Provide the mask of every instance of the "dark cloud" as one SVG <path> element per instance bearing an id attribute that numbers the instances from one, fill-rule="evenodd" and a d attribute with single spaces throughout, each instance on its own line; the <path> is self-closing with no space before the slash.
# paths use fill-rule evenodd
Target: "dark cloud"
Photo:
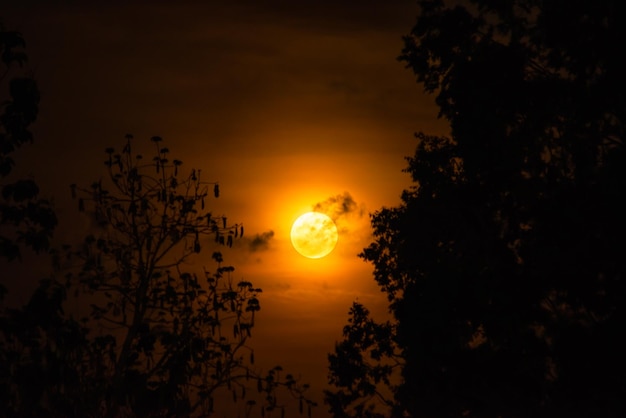
<path id="1" fill-rule="evenodd" d="M 250 239 L 248 247 L 251 252 L 256 252 L 266 250 L 269 248 L 269 242 L 274 236 L 274 231 L 270 230 L 256 235 Z"/>
<path id="2" fill-rule="evenodd" d="M 324 201 L 317 203 L 313 206 L 313 211 L 321 212 L 326 214 L 336 221 L 339 218 L 347 215 L 354 214 L 358 215 L 360 217 L 363 215 L 364 211 L 363 207 L 357 204 L 349 192 L 347 192 L 330 197 Z"/>

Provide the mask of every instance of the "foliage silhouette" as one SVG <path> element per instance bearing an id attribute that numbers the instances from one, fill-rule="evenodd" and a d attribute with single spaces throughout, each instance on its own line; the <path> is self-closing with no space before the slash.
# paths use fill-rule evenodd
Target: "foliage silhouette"
<path id="1" fill-rule="evenodd" d="M 473 2 L 465 6 L 429 0 L 420 1 L 420 14 L 400 57 L 415 74 L 427 92 L 435 94 L 441 116 L 450 122 L 450 138 L 417 134 L 418 146 L 406 169 L 416 185 L 403 193 L 401 206 L 381 209 L 372 216 L 375 241 L 359 255 L 374 265 L 374 277 L 387 296 L 394 322 L 374 326 L 362 307 L 354 305 L 344 339 L 330 356 L 330 381 L 336 388 L 325 395 L 334 417 L 365 416 L 525 417 L 617 417 L 626 415 L 626 348 L 624 338 L 626 293 L 625 274 L 626 153 L 624 148 L 625 88 L 622 44 L 624 7 L 605 0 L 583 5 L 553 1 Z M 395 398 L 378 409 L 366 398 L 359 381 L 380 387 L 380 365 L 397 363 L 402 373 L 388 385 Z M 392 378 L 392 368 L 382 374 Z"/>
<path id="2" fill-rule="evenodd" d="M 13 75 L 15 66 L 22 68 L 27 59 L 24 51 L 25 45 L 23 37 L 15 31 L 7 31 L 0 23 L 0 88 L 8 90 L 8 97 L 0 101 L 1 112 L 0 121 L 0 257 L 10 261 L 20 258 L 20 245 L 25 245 L 38 252 L 48 249 L 53 230 L 58 222 L 49 201 L 38 197 L 39 189 L 33 179 L 23 179 L 9 181 L 8 177 L 15 165 L 13 155 L 22 145 L 33 142 L 33 137 L 28 127 L 36 120 L 40 96 L 35 80 L 22 72 Z M 0 283 L 0 296 L 7 290 Z"/>
<path id="3" fill-rule="evenodd" d="M 278 398 L 282 389 L 303 405 L 315 405 L 303 395 L 307 388 L 277 366 L 263 375 L 254 368 L 254 352 L 248 344 L 260 305 L 258 297 L 261 291 L 249 282 L 233 280 L 233 266 L 224 265 L 221 252 L 213 251 L 212 259 L 217 265 L 214 273 L 204 270 L 201 275 L 187 269 L 192 258 L 211 242 L 230 247 L 243 232 L 242 224 L 229 225 L 223 216 L 213 216 L 204 206 L 210 196 L 219 197 L 219 185 L 203 181 L 199 169 L 183 175 L 180 161 L 168 158 L 169 150 L 162 146 L 160 137 L 152 137 L 156 150 L 154 159 L 147 161 L 131 150 L 136 146 L 129 134 L 120 153 L 111 148 L 106 150 L 109 181 L 96 181 L 89 189 L 71 185 L 71 191 L 80 211 L 88 213 L 94 223 L 95 233 L 87 237 L 81 245 L 52 251 L 56 274 L 64 274 L 63 280 L 44 281 L 28 306 L 3 318 L 2 355 L 14 365 L 3 375 L 8 416 L 49 415 L 84 417 L 173 417 L 208 416 L 214 413 L 217 401 L 225 397 L 244 404 L 248 415 L 258 408 L 264 416 L 285 412 L 287 403 Z M 69 314 L 87 314 L 77 321 L 64 312 L 64 307 L 78 305 Z M 31 385 L 23 376 L 41 375 L 40 385 Z"/>
<path id="4" fill-rule="evenodd" d="M 96 363 L 88 364 L 89 347 L 86 338 L 86 331 L 76 320 L 65 318 L 62 307 L 66 291 L 65 287 L 53 280 L 43 280 L 32 296 L 28 304 L 20 309 L 6 309 L 0 317 L 0 415 L 4 417 L 77 416 L 86 409 L 82 403 L 90 402 L 83 396 L 87 391 L 82 385 L 88 380 L 80 376 L 81 368 L 88 365 L 95 368 Z"/>

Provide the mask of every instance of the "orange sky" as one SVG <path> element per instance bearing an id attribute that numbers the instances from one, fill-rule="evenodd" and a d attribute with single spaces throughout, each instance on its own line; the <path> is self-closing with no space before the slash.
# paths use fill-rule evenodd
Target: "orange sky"
<path id="1" fill-rule="evenodd" d="M 227 263 L 235 265 L 235 275 L 263 288 L 261 315 L 252 341 L 260 365 L 280 364 L 312 384 L 311 395 L 321 403 L 327 372 L 327 356 L 340 336 L 351 303 L 357 299 L 376 312 L 385 313 L 385 300 L 372 278 L 372 267 L 355 256 L 371 241 L 368 214 L 383 206 L 398 205 L 401 191 L 409 185 L 409 176 L 401 172 L 414 148 L 413 132 L 445 133 L 432 99 L 424 95 L 411 74 L 396 58 L 402 47 L 401 36 L 409 31 L 417 13 L 412 0 L 374 1 L 245 1 L 231 2 L 158 2 L 128 6 L 116 1 L 87 6 L 67 0 L 62 7 L 51 7 L 25 0 L 0 16 L 7 28 L 21 31 L 27 42 L 29 65 L 40 85 L 42 96 L 40 115 L 35 127 L 35 144 L 19 152 L 17 173 L 34 176 L 46 196 L 53 197 L 60 220 L 56 243 L 80 235 L 88 220 L 82 220 L 69 196 L 69 183 L 85 184 L 104 176 L 104 149 L 109 146 L 121 148 L 125 133 L 134 133 L 136 143 L 150 146 L 149 138 L 157 134 L 185 167 L 200 167 L 208 180 L 220 181 L 221 193 L 212 210 L 246 226 L 246 238 L 223 252 Z M 336 215 L 340 234 L 336 250 L 324 259 L 308 260 L 291 247 L 288 234 L 294 219 L 315 206 L 332 211 L 332 201 L 349 197 L 355 202 L 352 212 Z M 319 406 L 314 416 L 326 417 L 326 406 Z M 40 270 L 49 271 L 46 263 L 41 261 Z"/>

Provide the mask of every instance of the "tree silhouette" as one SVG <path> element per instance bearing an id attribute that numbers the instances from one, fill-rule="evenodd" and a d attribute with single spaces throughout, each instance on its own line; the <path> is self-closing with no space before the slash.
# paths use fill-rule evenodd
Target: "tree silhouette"
<path id="1" fill-rule="evenodd" d="M 623 79 L 622 46 L 624 8 L 606 0 L 583 5 L 553 1 L 473 2 L 469 5 L 447 5 L 441 1 L 420 1 L 420 14 L 400 57 L 415 74 L 427 92 L 435 94 L 441 116 L 450 122 L 450 138 L 417 134 L 418 146 L 406 169 L 416 185 L 403 193 L 401 206 L 381 209 L 372 216 L 375 240 L 360 256 L 374 265 L 374 277 L 387 296 L 394 319 L 381 338 L 371 325 L 359 327 L 360 337 L 352 329 L 330 357 L 330 382 L 338 388 L 327 393 L 326 400 L 335 416 L 372 416 L 372 409 L 358 408 L 363 399 L 355 388 L 356 380 L 336 365 L 343 358 L 355 362 L 356 376 L 375 383 L 372 365 L 391 360 L 400 352 L 401 376 L 390 384 L 395 399 L 386 412 L 393 416 L 505 417 L 592 416 L 618 417 L 626 414 L 626 367 L 624 337 L 626 294 L 624 252 L 626 185 L 624 135 L 626 85 Z M 383 343 L 394 350 L 374 352 L 378 358 L 365 349 Z M 351 312 L 351 323 L 370 323 Z M 367 356 L 355 358 L 347 348 Z"/>
<path id="2" fill-rule="evenodd" d="M 74 319 L 65 317 L 62 306 L 66 296 L 66 289 L 55 280 L 43 280 L 32 296 L 28 304 L 21 309 L 5 309 L 0 316 L 0 415 L 4 417 L 75 416 L 89 416 L 81 413 L 86 411 L 85 404 L 90 401 L 83 396 L 86 391 L 81 385 L 86 380 L 80 377 L 81 369 L 87 365 L 89 347 L 85 328 Z M 90 366 L 97 367 L 94 362 Z"/>
<path id="3" fill-rule="evenodd" d="M 23 38 L 18 32 L 6 30 L 0 23 L 0 88 L 8 90 L 8 96 L 0 101 L 0 197 L 0 257 L 10 261 L 20 257 L 20 245 L 25 245 L 38 252 L 49 249 L 49 242 L 57 220 L 48 200 L 38 198 L 39 188 L 32 179 L 21 179 L 10 181 L 8 177 L 15 165 L 13 155 L 22 145 L 33 142 L 33 137 L 28 127 L 36 120 L 40 96 L 36 83 L 33 78 L 15 70 L 16 65 L 21 69 L 27 58 L 24 51 L 25 43 Z M 6 291 L 0 283 L 0 295 Z"/>
<path id="4" fill-rule="evenodd" d="M 183 269 L 190 256 L 201 253 L 203 236 L 209 235 L 217 244 L 229 246 L 244 232 L 241 224 L 228 225 L 226 217 L 213 215 L 204 206 L 211 192 L 216 199 L 219 195 L 219 184 L 203 181 L 200 170 L 193 169 L 186 177 L 181 174 L 181 161 L 168 158 L 169 149 L 161 147 L 161 137 L 152 137 L 156 147 L 155 158 L 145 163 L 141 156 L 132 152 L 132 137 L 128 136 L 121 154 L 109 148 L 106 164 L 113 187 L 111 191 L 97 181 L 86 191 L 72 185 L 72 191 L 78 200 L 80 210 L 85 210 L 87 198 L 93 206 L 92 218 L 103 231 L 99 236 L 90 236 L 72 257 L 80 260 L 80 270 L 67 279 L 96 295 L 90 316 L 101 328 L 114 327 L 106 353 L 111 359 L 106 376 L 110 398 L 107 404 L 108 416 L 118 416 L 123 408 L 138 416 L 162 415 L 185 416 L 201 411 L 203 415 L 211 414 L 216 390 L 228 387 L 234 399 L 246 397 L 246 382 L 254 377 L 260 391 L 265 390 L 268 410 L 279 407 L 275 392 L 277 385 L 284 386 L 303 400 L 302 391 L 290 374 L 282 381 L 276 380 L 278 369 L 263 377 L 258 376 L 250 366 L 254 363 L 254 353 L 247 343 L 255 322 L 255 312 L 260 309 L 258 294 L 262 291 L 246 281 L 235 282 L 232 276 L 233 266 L 223 266 L 222 254 L 213 251 L 212 259 L 217 263 L 217 272 L 198 275 Z"/>
<path id="5" fill-rule="evenodd" d="M 161 137 L 152 137 L 156 150 L 154 158 L 146 161 L 134 151 L 133 137 L 128 135 L 121 153 L 106 149 L 108 181 L 96 181 L 88 189 L 72 185 L 71 190 L 80 210 L 89 214 L 96 230 L 81 245 L 53 251 L 55 271 L 64 278 L 44 281 L 27 306 L 3 318 L 2 353 L 14 366 L 3 375 L 8 416 L 143 417 L 172 417 L 209 416 L 214 412 L 216 400 L 226 397 L 244 404 L 248 416 L 257 402 L 262 415 L 284 414 L 287 403 L 277 397 L 282 388 L 302 405 L 315 405 L 303 395 L 307 388 L 277 366 L 263 374 L 254 368 L 254 352 L 248 343 L 260 305 L 258 297 L 261 291 L 249 282 L 233 280 L 233 266 L 224 265 L 221 252 L 213 251 L 211 258 L 217 266 L 215 272 L 203 271 L 200 275 L 190 268 L 191 258 L 200 254 L 210 241 L 229 247 L 244 232 L 241 224 L 229 225 L 225 216 L 213 216 L 206 207 L 210 196 L 219 197 L 218 183 L 204 182 L 199 169 L 183 175 L 182 162 L 168 157 L 169 150 L 161 146 Z M 26 376 L 36 380 L 38 384 L 31 383 Z M 75 299 L 69 303 L 72 291 Z"/>
<path id="6" fill-rule="evenodd" d="M 29 127 L 36 120 L 39 103 L 39 91 L 33 78 L 24 73 L 23 66 L 27 59 L 24 39 L 18 32 L 6 30 L 0 23 L 0 88 L 9 90 L 7 96 L 0 101 L 1 112 L 0 117 L 0 261 L 12 261 L 21 258 L 20 246 L 26 246 L 37 252 L 48 250 L 53 230 L 58 222 L 49 201 L 38 197 L 39 189 L 33 179 L 11 179 L 10 175 L 15 165 L 14 154 L 22 145 L 34 142 Z M 59 317 L 55 305 L 63 296 L 46 281 L 37 289 L 28 305 L 22 309 L 8 309 L 4 306 L 0 306 L 0 416 L 14 416 L 16 400 L 25 406 L 18 416 L 38 416 L 34 402 L 40 398 L 52 376 L 58 377 L 61 366 L 58 353 L 53 353 L 54 347 L 41 343 L 53 335 L 60 343 L 71 340 L 78 328 Z M 4 297 L 7 290 L 2 282 L 8 278 L 2 271 L 0 286 L 0 300 Z M 49 366 L 44 374 L 35 362 L 47 361 Z M 38 361 L 23 361 L 24 357 L 30 357 Z M 51 392 L 51 402 L 56 402 L 55 394 Z M 71 350 L 66 353 L 71 356 Z"/>

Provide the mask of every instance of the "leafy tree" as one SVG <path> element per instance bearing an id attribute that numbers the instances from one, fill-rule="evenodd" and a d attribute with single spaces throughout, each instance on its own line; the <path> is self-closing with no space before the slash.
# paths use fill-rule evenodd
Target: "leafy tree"
<path id="1" fill-rule="evenodd" d="M 8 97 L 0 102 L 0 257 L 10 261 L 21 257 L 19 245 L 25 245 L 38 252 L 49 249 L 49 241 L 57 221 L 49 201 L 38 197 L 39 189 L 33 179 L 21 179 L 9 182 L 8 177 L 14 166 L 13 154 L 24 144 L 34 142 L 29 128 L 37 116 L 40 97 L 36 82 L 33 78 L 21 73 L 10 78 L 16 63 L 21 68 L 27 59 L 24 52 L 25 42 L 18 32 L 5 30 L 0 23 L 0 88 L 8 90 Z M 6 291 L 0 283 L 0 295 Z"/>
<path id="2" fill-rule="evenodd" d="M 262 292 L 249 282 L 233 280 L 233 266 L 224 265 L 221 253 L 214 250 L 211 259 L 217 264 L 216 272 L 188 270 L 192 257 L 200 255 L 213 239 L 217 245 L 232 246 L 234 240 L 243 234 L 242 224 L 229 225 L 225 217 L 212 215 L 205 207 L 205 201 L 220 194 L 218 184 L 203 181 L 200 169 L 183 176 L 180 160 L 168 158 L 169 150 L 161 146 L 161 137 L 152 137 L 156 149 L 155 158 L 147 161 L 132 151 L 133 141 L 129 134 L 121 153 L 106 149 L 108 181 L 96 181 L 89 189 L 72 185 L 71 190 L 80 210 L 88 213 L 96 229 L 81 245 L 52 252 L 56 273 L 64 278 L 44 282 L 29 305 L 4 318 L 0 352 L 12 366 L 2 374 L 7 416 L 120 417 L 183 417 L 212 415 L 218 399 L 230 398 L 243 404 L 248 415 L 259 408 L 262 415 L 284 414 L 287 402 L 278 395 L 284 390 L 304 407 L 315 405 L 303 395 L 307 387 L 277 366 L 263 374 L 254 368 L 254 352 L 248 343 L 260 305 L 258 296 Z M 36 385 L 24 379 L 39 375 Z"/>
<path id="3" fill-rule="evenodd" d="M 38 252 L 48 249 L 57 220 L 49 201 L 38 197 L 39 188 L 32 179 L 11 179 L 10 175 L 15 165 L 14 154 L 22 145 L 34 142 L 29 128 L 38 115 L 39 93 L 35 80 L 24 73 L 23 66 L 27 59 L 24 40 L 18 32 L 6 30 L 0 23 L 0 88 L 8 93 L 0 102 L 0 261 L 11 261 L 21 258 L 20 246 L 26 246 Z M 52 286 L 50 281 L 44 281 L 34 294 L 29 304 L 22 309 L 8 309 L 2 305 L 0 312 L 0 416 L 12 416 L 17 402 L 23 405 L 20 416 L 39 416 L 35 400 L 39 399 L 52 379 L 64 386 L 59 374 L 63 367 L 55 343 L 47 343 L 53 337 L 61 344 L 72 341 L 77 335 L 75 323 L 62 319 L 57 308 L 62 297 L 61 288 Z M 57 400 L 55 391 L 49 391 L 50 401 L 54 404 Z M 0 282 L 0 300 L 8 290 Z M 44 362 L 48 364 L 45 374 L 39 365 Z M 1 280 L 5 281 L 6 277 L 2 271 Z M 71 350 L 65 354 L 72 357 Z M 27 356 L 32 360 L 23 361 Z"/>
<path id="4" fill-rule="evenodd" d="M 387 409 L 393 406 L 393 393 L 397 388 L 397 371 L 402 368 L 404 361 L 394 340 L 395 326 L 388 322 L 381 324 L 375 322 L 369 316 L 369 312 L 362 304 L 354 303 L 350 310 L 349 324 L 344 327 L 343 332 L 344 340 L 336 345 L 335 353 L 329 355 L 330 383 L 336 387 L 343 388 L 335 392 L 327 391 L 325 400 L 334 416 L 343 417 L 355 416 L 364 417 L 383 417 L 383 414 L 376 410 L 376 404 L 383 404 Z M 348 405 L 350 411 L 346 411 Z"/>
<path id="5" fill-rule="evenodd" d="M 505 417 L 592 416 L 617 417 L 626 414 L 626 367 L 624 337 L 626 293 L 623 237 L 626 232 L 626 158 L 623 126 L 626 116 L 623 47 L 615 39 L 622 39 L 624 7 L 608 0 L 582 4 L 552 0 L 497 2 L 477 0 L 465 5 L 449 5 L 437 0 L 420 0 L 420 14 L 400 56 L 428 92 L 434 94 L 442 116 L 450 123 L 450 138 L 418 134 L 418 146 L 406 169 L 416 185 L 403 193 L 401 206 L 381 209 L 372 216 L 375 241 L 359 255 L 374 265 L 374 277 L 387 296 L 394 319 L 381 339 L 370 325 L 360 327 L 358 340 L 352 329 L 331 356 L 330 382 L 338 388 L 326 394 L 334 416 L 370 416 L 371 410 L 354 408 L 363 400 L 354 383 L 361 379 L 376 383 L 372 365 L 401 353 L 401 377 L 391 383 L 394 402 L 387 412 L 393 416 Z M 380 360 L 374 356 L 353 357 L 346 347 L 368 355 L 367 348 L 389 340 L 397 346 Z M 356 363 L 351 376 L 335 365 L 347 358 Z M 370 323 L 351 312 L 352 323 Z"/>
<path id="6" fill-rule="evenodd" d="M 80 403 L 86 401 L 82 396 L 85 391 L 81 385 L 85 380 L 79 374 L 88 361 L 80 361 L 89 357 L 86 330 L 76 321 L 65 317 L 62 306 L 66 296 L 66 289 L 55 280 L 43 280 L 33 294 L 28 304 L 20 309 L 6 309 L 0 317 L 0 415 L 4 417 L 80 416 L 80 412 L 85 410 Z M 93 363 L 89 366 L 96 368 L 97 364 Z"/>

